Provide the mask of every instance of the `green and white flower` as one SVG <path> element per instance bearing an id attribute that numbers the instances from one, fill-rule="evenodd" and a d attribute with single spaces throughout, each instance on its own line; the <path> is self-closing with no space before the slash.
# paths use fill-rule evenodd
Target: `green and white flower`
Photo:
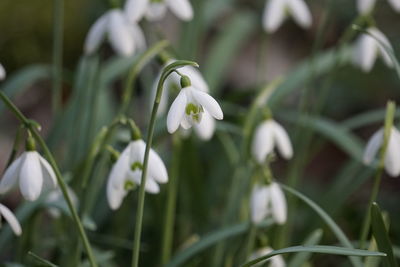
<path id="1" fill-rule="evenodd" d="M 256 267 L 266 266 L 271 267 L 285 267 L 286 265 L 281 255 L 277 255 L 265 260 L 260 262 L 253 266 Z M 249 256 L 249 261 L 262 257 L 266 255 L 267 255 L 273 251 L 270 247 L 264 247 L 260 249 L 251 254 L 250 258 Z M 269 265 L 266 265 L 267 262 L 269 262 Z"/>
<path id="2" fill-rule="evenodd" d="M 1 227 L 1 221 L 3 217 L 6 220 L 10 226 L 12 230 L 17 236 L 21 235 L 22 231 L 20 224 L 14 214 L 5 206 L 1 204 L 0 205 L 0 229 Z"/>
<path id="3" fill-rule="evenodd" d="M 6 77 L 6 72 L 2 64 L 0 62 L 0 81 L 5 79 Z"/>
<path id="4" fill-rule="evenodd" d="M 376 1 L 377 0 L 358 0 L 357 3 L 357 10 L 358 10 L 360 14 L 367 14 L 372 12 L 374 8 Z M 400 0 L 388 0 L 389 3 L 396 12 L 400 12 Z"/>

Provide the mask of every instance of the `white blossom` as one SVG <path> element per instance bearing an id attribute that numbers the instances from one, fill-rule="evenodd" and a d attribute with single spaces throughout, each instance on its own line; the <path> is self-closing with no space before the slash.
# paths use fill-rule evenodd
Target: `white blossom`
<path id="1" fill-rule="evenodd" d="M 273 267 L 285 267 L 286 265 L 281 255 L 277 255 L 265 260 L 260 262 L 255 265 L 252 266 L 256 267 L 260 267 L 264 266 Z M 250 255 L 249 260 L 250 261 L 267 255 L 274 251 L 269 247 L 264 247 L 259 249 Z M 269 263 L 269 265 L 265 265 L 268 261 Z"/>
<path id="2" fill-rule="evenodd" d="M 365 72 L 369 72 L 372 68 L 375 62 L 378 55 L 382 57 L 385 63 L 389 67 L 393 67 L 393 63 L 390 57 L 383 46 L 379 43 L 384 43 L 387 48 L 392 49 L 392 47 L 389 41 L 385 35 L 375 27 L 372 27 L 366 30 L 381 42 L 376 41 L 373 37 L 367 34 L 362 34 L 355 43 L 353 61 L 355 65 L 359 67 Z"/>
<path id="3" fill-rule="evenodd" d="M 5 79 L 6 77 L 6 72 L 2 64 L 0 62 L 0 81 Z"/>
<path id="4" fill-rule="evenodd" d="M 252 143 L 252 153 L 257 162 L 261 164 L 264 163 L 268 155 L 273 151 L 275 146 L 276 146 L 280 154 L 286 159 L 290 159 L 293 155 L 293 150 L 291 142 L 289 137 L 287 133 L 284 128 L 273 119 L 267 119 L 260 124 L 255 130 L 255 132 Z"/>
<path id="5" fill-rule="evenodd" d="M 283 22 L 287 16 L 287 14 L 291 14 L 296 23 L 303 28 L 309 28 L 312 23 L 312 17 L 310 12 L 304 0 L 268 0 L 265 6 L 262 19 L 264 29 L 270 33 L 275 32 Z"/>
<path id="6" fill-rule="evenodd" d="M 256 224 L 260 223 L 265 217 L 271 216 L 277 224 L 283 224 L 286 222 L 287 214 L 287 205 L 285 196 L 280 187 L 276 182 L 272 182 L 271 184 L 267 185 L 255 185 L 252 190 L 250 202 L 251 217 L 251 221 Z"/>
<path id="7" fill-rule="evenodd" d="M 400 175 L 400 134 L 398 130 L 393 126 L 390 132 L 390 136 L 385 156 L 384 164 L 386 172 L 392 177 L 396 177 Z M 368 142 L 364 151 L 364 155 L 363 160 L 366 165 L 370 165 L 372 163 L 383 144 L 384 138 L 384 129 L 382 128 L 374 133 Z"/>
<path id="8" fill-rule="evenodd" d="M 0 229 L 1 227 L 1 221 L 2 217 L 7 221 L 10 226 L 12 230 L 17 236 L 21 235 L 22 231 L 20 224 L 14 214 L 5 206 L 1 204 L 0 205 Z"/>
<path id="9" fill-rule="evenodd" d="M 43 185 L 49 188 L 56 188 L 57 184 L 55 173 L 49 163 L 35 151 L 26 151 L 9 166 L 5 172 L 1 181 L 0 182 L 0 195 L 8 191 L 18 182 L 20 190 L 24 198 L 29 201 L 33 201 L 38 198 L 42 191 Z"/>
<path id="10" fill-rule="evenodd" d="M 110 207 L 115 210 L 121 205 L 123 199 L 134 185 L 140 185 L 146 144 L 143 140 L 136 140 L 129 143 L 113 166 L 108 178 L 107 189 L 107 197 Z M 162 160 L 156 152 L 152 149 L 150 150 L 145 188 L 146 192 L 155 194 L 160 191 L 158 183 L 166 183 L 168 180 L 168 174 L 165 166 Z"/>
<path id="11" fill-rule="evenodd" d="M 117 54 L 121 56 L 130 56 L 136 51 L 140 51 L 145 50 L 146 44 L 144 35 L 140 27 L 137 23 L 129 21 L 121 10 L 117 9 L 113 9 L 104 14 L 92 25 L 86 38 L 84 49 L 86 54 L 93 54 L 99 47 L 104 39 L 107 37 L 112 47 Z"/>
<path id="12" fill-rule="evenodd" d="M 357 0 L 357 9 L 360 14 L 367 14 L 373 11 L 374 5 L 375 7 L 376 0 Z M 389 3 L 396 12 L 400 12 L 400 0 L 388 0 Z"/>

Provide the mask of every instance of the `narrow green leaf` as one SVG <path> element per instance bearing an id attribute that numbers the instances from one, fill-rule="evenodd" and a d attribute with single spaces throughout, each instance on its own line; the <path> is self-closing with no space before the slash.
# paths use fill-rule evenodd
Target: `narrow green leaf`
<path id="1" fill-rule="evenodd" d="M 54 264 L 49 261 L 42 258 L 34 253 L 30 251 L 29 250 L 28 255 L 32 257 L 43 266 L 53 267 L 57 267 L 58 266 Z"/>
<path id="2" fill-rule="evenodd" d="M 288 264 L 288 267 L 294 267 L 303 266 L 303 264 L 307 261 L 308 261 L 311 256 L 311 252 L 300 252 L 294 256 Z M 304 246 L 313 246 L 319 243 L 322 237 L 323 232 L 321 229 L 317 229 L 309 235 L 309 236 L 306 240 L 305 239 Z"/>

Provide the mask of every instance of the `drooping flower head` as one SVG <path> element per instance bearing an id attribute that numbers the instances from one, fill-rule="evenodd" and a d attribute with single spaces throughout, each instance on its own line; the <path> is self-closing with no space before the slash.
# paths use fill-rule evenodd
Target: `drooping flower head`
<path id="1" fill-rule="evenodd" d="M 358 39 L 355 44 L 354 48 L 354 52 L 353 63 L 357 66 L 361 68 L 365 72 L 369 72 L 372 68 L 375 62 L 378 55 L 380 55 L 388 67 L 393 67 L 393 63 L 390 57 L 383 46 L 379 43 L 381 42 L 386 46 L 390 49 L 393 49 L 388 39 L 381 31 L 374 27 L 372 27 L 366 30 L 375 37 L 373 37 L 367 34 L 362 34 Z M 380 42 L 376 41 L 376 37 Z"/>
<path id="2" fill-rule="evenodd" d="M 400 176 L 400 134 L 398 130 L 393 126 L 392 126 L 385 156 L 384 166 L 386 171 L 390 176 L 395 177 Z M 368 142 L 365 149 L 364 154 L 363 160 L 366 165 L 370 165 L 372 163 L 383 144 L 384 140 L 384 129 L 382 128 L 374 133 Z"/>
<path id="3" fill-rule="evenodd" d="M 0 81 L 5 79 L 6 75 L 6 72 L 2 64 L 0 64 Z"/>
<path id="4" fill-rule="evenodd" d="M 311 14 L 307 6 L 303 0 L 268 0 L 265 7 L 262 20 L 264 29 L 268 32 L 271 33 L 275 32 L 283 22 L 289 13 L 293 18 L 297 24 L 303 28 L 309 28 L 312 23 L 312 19 Z"/>
<path id="5" fill-rule="evenodd" d="M 113 9 L 102 15 L 93 25 L 90 29 L 85 41 L 84 49 L 86 54 L 93 54 L 99 47 L 104 39 L 107 37 L 112 47 L 117 54 L 121 56 L 130 56 L 136 51 L 140 51 L 145 49 L 146 45 L 144 34 L 138 24 L 134 22 L 130 22 L 122 11 L 118 9 Z"/>
<path id="6" fill-rule="evenodd" d="M 281 255 L 277 255 L 265 260 L 260 262 L 253 266 L 258 267 L 266 266 L 273 267 L 285 267 L 286 265 Z M 251 254 L 250 258 L 249 256 L 249 261 L 259 258 L 263 256 L 267 255 L 273 251 L 270 247 L 264 247 L 260 249 Z M 269 262 L 269 265 L 266 265 L 267 262 Z"/>
<path id="7" fill-rule="evenodd" d="M 0 229 L 1 227 L 1 221 L 3 217 L 6 220 L 10 226 L 12 230 L 17 236 L 21 235 L 22 231 L 20 224 L 14 214 L 5 206 L 1 204 L 0 205 Z"/>
<path id="8" fill-rule="evenodd" d="M 360 14 L 367 14 L 372 12 L 376 2 L 376 0 L 357 0 L 357 9 Z M 400 12 L 400 1 L 398 0 L 388 0 L 389 3 L 396 12 Z"/>
<path id="9" fill-rule="evenodd" d="M 206 112 L 217 120 L 223 120 L 223 113 L 217 101 L 208 94 L 192 86 L 189 77 L 183 76 L 181 80 L 181 84 L 182 88 L 171 106 L 167 116 L 167 124 L 168 132 L 171 133 L 175 132 L 181 125 L 183 129 L 188 129 L 197 124 L 200 128 L 203 116 Z M 208 118 L 206 122 L 210 122 Z M 204 123 L 203 127 L 206 126 Z"/>
<path id="10" fill-rule="evenodd" d="M 128 193 L 131 190 L 137 185 L 141 185 L 141 180 L 146 143 L 140 139 L 129 142 L 130 143 L 123 151 L 118 159 L 113 166 L 108 178 L 107 189 L 107 198 L 111 209 L 117 209 L 121 204 L 123 199 Z M 151 149 L 150 151 L 147 171 L 147 175 L 145 189 L 148 193 L 156 194 L 160 191 L 158 183 L 166 183 L 168 180 L 168 174 L 165 166 L 162 160 L 156 152 Z"/>

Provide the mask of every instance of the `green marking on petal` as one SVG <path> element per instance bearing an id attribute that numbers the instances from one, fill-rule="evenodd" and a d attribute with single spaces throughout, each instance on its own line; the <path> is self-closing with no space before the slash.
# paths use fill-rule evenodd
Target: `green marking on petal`
<path id="1" fill-rule="evenodd" d="M 136 187 L 135 183 L 131 182 L 133 181 L 127 180 L 126 180 L 124 184 L 124 188 L 126 191 L 131 190 L 132 190 Z"/>
<path id="2" fill-rule="evenodd" d="M 143 166 L 142 163 L 141 163 L 137 161 L 135 162 L 131 165 L 131 170 L 133 171 L 138 170 L 142 171 L 140 170 L 143 170 Z"/>

